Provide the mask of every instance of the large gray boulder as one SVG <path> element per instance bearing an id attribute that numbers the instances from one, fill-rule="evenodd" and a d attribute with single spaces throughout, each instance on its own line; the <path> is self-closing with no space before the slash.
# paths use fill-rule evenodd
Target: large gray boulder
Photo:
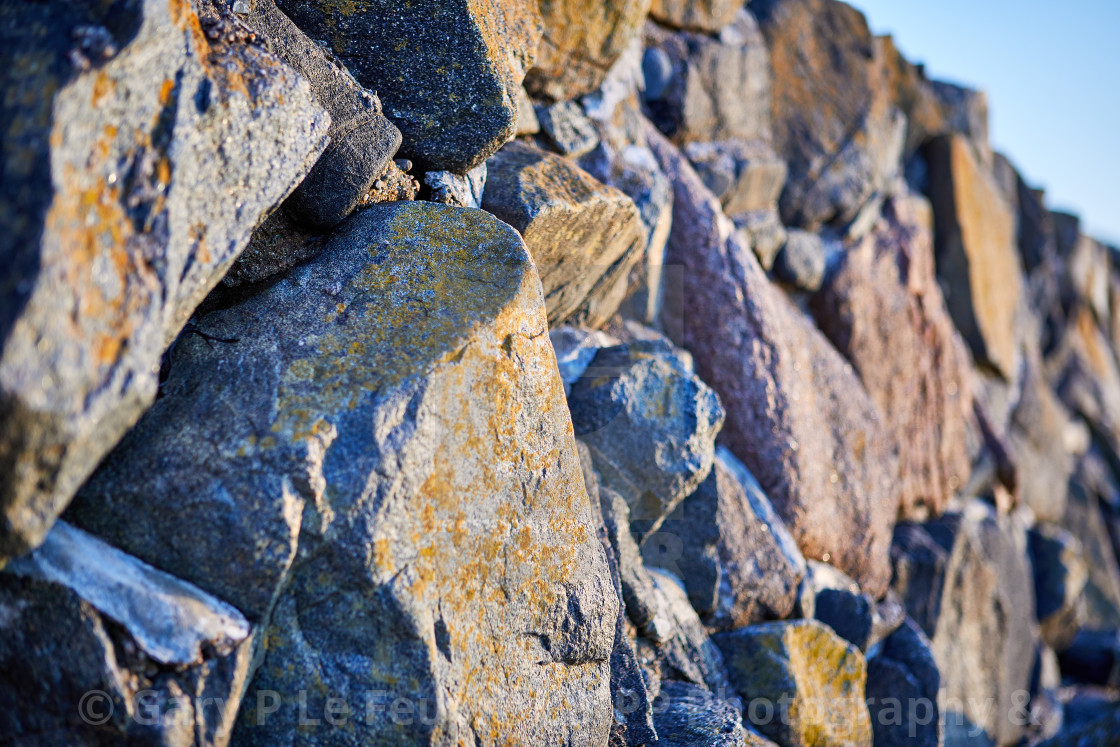
<path id="1" fill-rule="evenodd" d="M 788 617 L 793 611 L 799 585 L 805 572 L 805 562 L 792 538 L 753 476 L 729 451 L 720 446 L 713 468 L 704 482 L 667 517 L 659 531 L 645 539 L 642 549 L 646 564 L 667 569 L 683 579 L 691 603 L 710 629 L 720 630 L 738 627 L 763 620 Z"/>
<path id="2" fill-rule="evenodd" d="M 201 19 L 192 3 L 146 0 L 123 5 L 58 8 L 35 2 L 6 2 L 0 10 L 0 67 L 5 95 L 0 115 L 7 133 L 0 196 L 0 385 L 0 561 L 36 546 L 84 479 L 155 397 L 161 354 L 200 301 L 217 284 L 245 246 L 254 228 L 306 175 L 325 146 L 329 118 L 316 101 L 307 82 L 263 48 L 250 44 L 213 11 Z"/>
<path id="3" fill-rule="evenodd" d="M 667 298 L 662 318 L 671 337 L 694 356 L 698 375 L 718 393 L 729 416 L 720 439 L 754 474 L 806 557 L 830 562 L 854 578 L 874 598 L 884 594 L 890 579 L 889 544 L 898 504 L 897 462 L 880 414 L 850 366 L 808 320 L 769 280 L 720 207 L 681 154 L 653 131 L 649 139 L 662 168 L 674 183 L 673 223 L 666 261 L 681 265 L 678 295 Z"/>
<path id="4" fill-rule="evenodd" d="M 346 0 L 280 0 L 279 7 L 310 37 L 326 41 L 362 86 L 377 93 L 384 106 L 384 113 L 402 133 L 401 153 L 425 170 L 449 170 L 462 175 L 484 161 L 515 134 L 518 118 L 518 96 L 524 76 L 535 60 L 542 29 L 537 3 L 524 0 L 370 0 L 356 5 Z"/>
<path id="5" fill-rule="evenodd" d="M 423 745 L 451 741 L 501 743 L 529 731 L 548 743 L 602 745 L 612 722 L 609 658 L 615 641 L 618 601 L 595 529 L 547 328 L 540 283 L 517 232 L 482 211 L 405 201 L 362 211 L 337 230 L 320 256 L 254 296 L 196 320 L 199 330 L 237 342 L 211 343 L 197 336 L 179 341 L 163 396 L 87 486 L 73 519 L 128 551 L 233 603 L 262 628 L 262 660 L 238 727 L 241 744 L 311 744 L 318 734 L 297 729 L 300 715 L 327 719 L 343 697 L 351 728 L 331 731 L 338 744 L 370 744 L 395 739 Z M 412 719 L 401 718 L 397 700 L 412 706 Z"/>
<path id="6" fill-rule="evenodd" d="M 913 620 L 907 619 L 899 628 L 882 642 L 877 655 L 868 660 L 866 691 L 875 744 L 879 747 L 940 747 L 943 743 L 938 697 L 941 681 L 941 676 L 927 637 Z"/>
<path id="7" fill-rule="evenodd" d="M 899 524 L 891 554 L 895 564 L 894 584 L 910 615 L 931 641 L 931 649 L 941 674 L 941 708 L 947 744 L 967 743 L 979 735 L 997 744 L 1010 744 L 1019 738 L 1023 724 L 1013 717 L 1021 706 L 1020 693 L 1028 690 L 1039 633 L 1035 617 L 1034 582 L 1028 558 L 1026 533 L 1017 519 L 997 516 L 990 507 L 974 499 L 960 512 L 949 513 L 927 524 Z"/>
<path id="8" fill-rule="evenodd" d="M 487 162 L 487 180 L 481 207 L 520 231 L 538 269 L 544 289 L 549 322 L 553 325 L 569 320 L 595 327 L 605 324 L 622 303 L 631 269 L 641 260 L 647 240 L 639 212 L 631 199 L 619 190 L 603 184 L 569 160 L 517 140 L 506 145 Z"/>

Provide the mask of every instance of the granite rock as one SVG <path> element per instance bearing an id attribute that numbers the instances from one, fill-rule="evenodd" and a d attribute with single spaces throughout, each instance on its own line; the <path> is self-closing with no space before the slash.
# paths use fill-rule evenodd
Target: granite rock
<path id="1" fill-rule="evenodd" d="M 191 3 L 149 0 L 61 11 L 39 3 L 6 3 L 0 11 L 0 66 L 7 95 L 0 115 L 9 133 L 0 188 L 0 256 L 5 267 L 0 292 L 0 560 L 37 546 L 80 484 L 156 396 L 160 356 L 198 304 L 228 270 L 263 217 L 295 188 L 324 150 L 329 119 L 302 78 L 270 54 L 232 34 L 210 39 Z M 223 20 L 212 14 L 203 17 L 211 34 L 221 29 Z"/>
<path id="2" fill-rule="evenodd" d="M 362 86 L 378 93 L 385 115 L 402 133 L 401 153 L 424 170 L 444 170 L 464 174 L 484 161 L 515 134 L 518 118 L 518 95 L 525 73 L 532 67 L 542 31 L 538 4 L 521 0 L 414 0 L 404 3 L 393 0 L 372 0 L 358 4 L 343 0 L 280 0 L 279 7 L 311 38 L 324 40 Z"/>
<path id="3" fill-rule="evenodd" d="M 678 28 L 717 34 L 725 27 L 733 22 L 746 0 L 653 0 L 650 9 L 650 15 L 661 23 Z"/>
<path id="4" fill-rule="evenodd" d="M 902 626 L 883 641 L 876 656 L 869 659 L 866 691 L 874 736 L 874 744 L 880 747 L 909 747 L 914 744 L 923 747 L 939 747 L 943 744 L 938 702 L 940 683 L 940 672 L 931 650 L 929 641 L 914 621 L 907 619 Z"/>
<path id="5" fill-rule="evenodd" d="M 113 544 L 238 606 L 263 628 L 262 660 L 240 716 L 237 740 L 241 744 L 312 743 L 317 734 L 296 730 L 300 712 L 322 720 L 342 697 L 355 729 L 331 731 L 341 745 L 403 736 L 424 745 L 447 739 L 495 743 L 528 729 L 550 743 L 603 744 L 611 724 L 609 657 L 614 644 L 618 601 L 595 529 L 547 328 L 539 281 L 517 232 L 482 211 L 403 201 L 364 209 L 333 234 L 322 254 L 254 296 L 196 320 L 199 327 L 236 342 L 217 344 L 194 338 L 179 343 L 162 398 L 87 486 L 72 518 Z M 412 720 L 393 716 L 397 697 L 412 705 Z"/>
<path id="6" fill-rule="evenodd" d="M 800 581 L 805 571 L 805 562 L 791 537 L 751 473 L 724 448 L 719 447 L 713 468 L 705 481 L 668 516 L 658 532 L 646 538 L 641 549 L 646 565 L 665 568 L 683 580 L 690 601 L 709 629 L 723 630 L 763 620 L 788 617 L 793 610 Z"/>

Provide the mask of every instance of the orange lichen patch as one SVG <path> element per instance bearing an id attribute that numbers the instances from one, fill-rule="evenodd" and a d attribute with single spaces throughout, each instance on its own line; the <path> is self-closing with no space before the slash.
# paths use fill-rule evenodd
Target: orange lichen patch
<path id="1" fill-rule="evenodd" d="M 97 72 L 93 86 L 92 105 L 95 109 L 101 106 L 116 92 L 116 83 L 109 76 L 103 68 Z"/>

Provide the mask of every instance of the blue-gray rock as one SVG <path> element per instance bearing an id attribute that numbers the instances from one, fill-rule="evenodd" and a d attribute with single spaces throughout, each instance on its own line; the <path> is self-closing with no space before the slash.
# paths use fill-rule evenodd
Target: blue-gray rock
<path id="1" fill-rule="evenodd" d="M 1062 673 L 1066 677 L 1076 682 L 1113 688 L 1120 687 L 1120 633 L 1116 629 L 1102 630 L 1083 629 L 1077 632 L 1073 639 L 1058 655 Z"/>
<path id="2" fill-rule="evenodd" d="M 517 232 L 482 211 L 415 202 L 399 202 L 361 210 L 334 233 L 323 253 L 257 294 L 195 320 L 198 328 L 232 343 L 185 338 L 175 350 L 163 396 L 86 488 L 72 518 L 119 547 L 238 606 L 261 630 L 260 666 L 239 719 L 239 744 L 314 743 L 319 734 L 297 730 L 301 711 L 320 719 L 343 697 L 352 728 L 330 732 L 342 745 L 393 739 L 428 745 L 446 739 L 499 743 L 529 731 L 548 743 L 603 744 L 612 720 L 609 659 L 614 643 L 619 604 L 592 518 L 533 264 Z M 413 708 L 411 726 L 392 707 L 398 697 Z"/>
<path id="3" fill-rule="evenodd" d="M 892 549 L 894 585 L 908 612 L 929 639 L 941 675 L 943 712 L 946 743 L 983 734 L 985 739 L 1004 744 L 1017 740 L 1024 724 L 1012 717 L 1020 706 L 1018 693 L 1027 691 L 1039 634 L 1035 618 L 1034 585 L 1027 554 L 1027 538 L 1018 519 L 998 516 L 989 505 L 973 499 L 958 513 L 949 513 L 927 524 L 899 523 Z"/>
<path id="4" fill-rule="evenodd" d="M 908 619 L 880 644 L 876 655 L 869 659 L 866 691 L 876 747 L 900 747 L 914 745 L 921 747 L 940 747 L 942 740 L 938 701 L 940 673 L 930 648 L 930 643 L 916 623 Z"/>
<path id="5" fill-rule="evenodd" d="M 424 183 L 430 191 L 430 201 L 462 207 L 480 208 L 488 174 L 486 162 L 469 171 L 465 176 L 446 171 L 427 172 L 424 176 Z"/>
<path id="6" fill-rule="evenodd" d="M 824 240 L 820 235 L 800 230 L 795 229 L 788 231 L 786 243 L 774 258 L 773 274 L 779 280 L 790 285 L 799 290 L 813 292 L 820 288 L 824 278 L 829 251 Z"/>
<path id="7" fill-rule="evenodd" d="M 482 162 L 515 134 L 518 116 L 518 91 L 527 70 L 533 65 L 542 29 L 537 4 L 515 0 L 374 0 L 356 5 L 344 0 L 280 0 L 279 7 L 311 38 L 326 41 L 361 85 L 379 95 L 386 116 L 402 132 L 401 154 L 415 161 L 422 170 L 448 170 L 462 175 Z"/>
<path id="8" fill-rule="evenodd" d="M 717 396 L 664 346 L 635 343 L 599 350 L 580 379 L 572 385 L 568 401 L 576 434 L 590 449 L 604 485 L 618 492 L 629 506 L 631 529 L 639 540 L 657 529 L 668 514 L 708 476 L 714 460 L 715 438 L 723 423 L 724 411 Z"/>
<path id="9" fill-rule="evenodd" d="M 587 117 L 578 103 L 571 101 L 563 101 L 558 103 L 536 107 L 536 115 L 542 132 L 550 144 L 556 148 L 562 155 L 577 158 L 593 150 L 599 143 L 599 136 L 593 124 Z"/>
<path id="10" fill-rule="evenodd" d="M 329 120 L 304 79 L 213 12 L 199 16 L 193 3 L 147 0 L 122 6 L 56 6 L 26 2 L 4 3 L 0 10 L 0 85 L 7 93 L 0 109 L 8 137 L 0 187 L 0 371 L 0 561 L 36 547 L 83 480 L 155 398 L 161 354 L 197 306 L 230 267 L 263 217 L 298 185 L 325 147 Z"/>
<path id="11" fill-rule="evenodd" d="M 641 548 L 646 565 L 665 568 L 683 580 L 691 603 L 710 630 L 724 630 L 768 619 L 779 619 L 789 616 L 793 610 L 800 581 L 805 572 L 805 562 L 795 543 L 751 473 L 724 448 L 719 447 L 713 467 L 705 481 L 669 515 L 659 530 L 645 539 Z"/>
<path id="12" fill-rule="evenodd" d="M 1054 525 L 1040 523 L 1028 530 L 1028 545 L 1034 581 L 1037 618 L 1040 624 L 1041 634 L 1046 643 L 1058 650 L 1066 647 L 1081 625 L 1082 610 L 1080 602 L 1088 577 L 1088 568 L 1082 556 L 1081 543 L 1070 533 Z"/>
<path id="13" fill-rule="evenodd" d="M 767 745 L 772 743 L 756 735 L 748 735 L 742 724 L 741 714 L 735 705 L 723 700 L 701 687 L 685 682 L 667 681 L 662 683 L 657 701 L 655 722 L 658 738 L 657 744 L 678 747 L 742 747 L 746 745 Z"/>
<path id="14" fill-rule="evenodd" d="M 726 214 L 733 217 L 746 213 L 766 211 L 775 208 L 786 179 L 787 167 L 765 140 L 742 141 L 735 140 L 713 143 L 688 143 L 683 150 L 706 185 L 720 200 Z"/>
<path id="15" fill-rule="evenodd" d="M 327 50 L 307 37 L 275 4 L 274 0 L 255 0 L 244 20 L 281 59 L 309 81 L 315 98 L 331 117 L 328 133 L 330 143 L 309 174 L 285 202 L 284 209 L 301 225 L 311 230 L 324 231 L 338 224 L 361 203 L 378 178 L 384 174 L 401 143 L 401 133 L 382 114 L 381 103 L 375 94 L 361 87 L 344 66 L 331 57 Z"/>

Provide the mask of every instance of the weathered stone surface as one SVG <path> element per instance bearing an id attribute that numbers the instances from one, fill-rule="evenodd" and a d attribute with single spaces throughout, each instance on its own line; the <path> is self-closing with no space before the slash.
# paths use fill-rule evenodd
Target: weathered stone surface
<path id="1" fill-rule="evenodd" d="M 901 501 L 900 516 L 916 521 L 942 512 L 955 492 L 968 482 L 970 466 L 966 443 L 966 428 L 972 409 L 970 362 L 946 310 L 942 294 L 935 278 L 931 230 L 921 224 L 916 207 L 906 197 L 889 200 L 884 218 L 872 235 L 840 255 L 837 268 L 830 274 L 826 285 L 810 304 L 819 327 L 855 368 L 872 399 L 883 413 L 898 451 L 900 475 L 896 489 Z"/>
<path id="2" fill-rule="evenodd" d="M 787 169 L 785 164 L 765 141 L 728 141 L 715 143 L 697 142 L 687 144 L 683 150 L 706 185 L 720 200 L 726 214 L 732 216 L 775 208 L 785 181 Z"/>
<path id="3" fill-rule="evenodd" d="M 0 638 L 0 728 L 6 743 L 31 746 L 66 745 L 81 747 L 110 744 L 196 745 L 200 747 L 223 747 L 228 743 L 249 674 L 252 645 L 249 639 L 220 654 L 209 650 L 201 661 L 189 666 L 167 667 L 148 657 L 127 632 L 119 628 L 76 593 L 62 585 L 6 574 L 0 575 L 0 607 L 4 634 Z"/>
<path id="4" fill-rule="evenodd" d="M 403 201 L 362 210 L 333 235 L 324 253 L 255 296 L 197 320 L 199 327 L 238 342 L 219 345 L 189 338 L 179 344 L 163 396 L 87 487 L 74 518 L 114 544 L 235 604 L 264 626 L 267 643 L 253 690 L 279 693 L 276 711 L 243 709 L 238 740 L 241 744 L 311 743 L 317 735 L 296 730 L 299 710 L 322 719 L 330 697 L 344 698 L 356 730 L 331 732 L 341 745 L 401 737 L 424 744 L 447 740 L 498 744 L 528 730 L 550 743 L 603 744 L 610 727 L 609 659 L 615 636 L 617 600 L 592 519 L 532 263 L 516 232 L 481 211 Z M 391 705 L 398 696 L 411 703 L 420 725 L 392 719 Z"/>
<path id="5" fill-rule="evenodd" d="M 649 14 L 662 23 L 680 28 L 704 32 L 717 33 L 735 20 L 746 0 L 653 0 Z"/>
<path id="6" fill-rule="evenodd" d="M 721 446 L 712 469 L 705 481 L 668 516 L 660 530 L 643 541 L 642 552 L 646 564 L 667 569 L 683 580 L 691 603 L 710 629 L 719 630 L 738 627 L 763 620 L 788 617 L 793 610 L 800 581 L 805 572 L 805 560 L 751 473 Z"/>
<path id="7" fill-rule="evenodd" d="M 650 141 L 663 169 L 674 182 L 673 224 L 666 261 L 682 265 L 680 297 L 666 300 L 666 332 L 694 355 L 698 375 L 718 393 L 729 415 L 720 439 L 753 473 L 807 558 L 826 559 L 855 578 L 866 592 L 879 597 L 889 584 L 889 542 L 898 502 L 894 489 L 897 467 L 878 412 L 852 370 L 818 330 L 772 285 L 715 200 L 681 155 L 664 140 L 651 133 Z"/>
<path id="8" fill-rule="evenodd" d="M 324 148 L 328 120 L 305 81 L 262 49 L 237 41 L 209 41 L 189 3 L 149 0 L 60 11 L 37 3 L 5 3 L 0 13 L 0 68 L 6 95 L 0 114 L 8 138 L 0 190 L 0 257 L 5 268 L 0 285 L 0 524 L 0 561 L 36 546 L 84 478 L 156 396 L 159 355 L 196 306 L 231 266 L 260 219 L 295 187 Z"/>
<path id="9" fill-rule="evenodd" d="M 875 192 L 884 189 L 898 172 L 905 138 L 905 119 L 892 105 L 883 72 L 876 59 L 877 46 L 861 13 L 847 4 L 833 0 L 755 0 L 749 8 L 756 15 L 770 51 L 773 80 L 773 125 L 775 150 L 789 163 L 789 176 L 780 203 L 784 223 L 813 231 L 828 222 L 848 223 Z"/>
<path id="10" fill-rule="evenodd" d="M 263 281 L 282 273 L 299 263 L 315 256 L 322 250 L 324 242 L 322 235 L 302 229 L 282 208 L 273 212 L 253 233 L 248 245 L 222 280 L 222 284 L 227 287 L 237 287 Z"/>
<path id="11" fill-rule="evenodd" d="M 1105 245 L 1085 235 L 1080 235 L 1068 259 L 1067 265 L 1067 276 L 1072 292 L 1090 308 L 1100 324 L 1107 325 L 1111 318 L 1110 312 L 1109 281 L 1111 270 L 1110 251 Z"/>
<path id="12" fill-rule="evenodd" d="M 794 229 L 788 232 L 786 242 L 776 256 L 773 265 L 774 278 L 799 290 L 813 292 L 819 289 L 824 278 L 829 250 L 824 239 L 820 235 L 802 230 Z"/>
<path id="13" fill-rule="evenodd" d="M 546 138 L 562 155 L 577 158 L 593 150 L 599 143 L 599 136 L 593 124 L 576 102 L 564 101 L 551 105 L 537 107 L 537 117 L 542 131 Z"/>
<path id="14" fill-rule="evenodd" d="M 930 648 L 930 642 L 918 626 L 908 618 L 898 630 L 885 639 L 877 655 L 868 660 L 866 693 L 874 736 L 874 744 L 878 747 L 939 747 L 942 743 L 938 701 L 940 673 Z"/>
<path id="15" fill-rule="evenodd" d="M 284 208 L 298 223 L 312 230 L 325 231 L 336 225 L 358 206 L 377 178 L 386 171 L 401 142 L 401 133 L 382 114 L 381 103 L 375 94 L 362 88 L 345 67 L 332 59 L 324 49 L 309 38 L 276 7 L 274 0 L 254 0 L 244 21 L 267 41 L 268 48 L 309 81 L 314 97 L 330 115 L 329 144 L 308 175 L 285 202 Z"/>
<path id="16" fill-rule="evenodd" d="M 662 91 L 646 89 L 645 102 L 654 122 L 662 132 L 677 144 L 734 140 L 769 140 L 771 133 L 770 97 L 771 84 L 767 50 L 755 20 L 748 12 L 743 11 L 734 16 L 734 22 L 716 38 L 696 33 L 673 33 L 649 22 L 644 29 L 646 49 L 660 49 L 670 62 L 671 72 Z"/>
<path id="17" fill-rule="evenodd" d="M 424 184 L 430 191 L 430 201 L 462 207 L 481 208 L 489 167 L 484 163 L 469 171 L 465 176 L 446 171 L 427 172 L 424 176 Z"/>
<path id="18" fill-rule="evenodd" d="M 716 394 L 688 369 L 668 344 L 634 342 L 626 345 L 599 349 L 581 378 L 572 385 L 568 402 L 576 435 L 589 446 L 604 485 L 620 493 L 630 508 L 630 527 L 639 540 L 657 529 L 667 515 L 707 477 L 714 461 L 715 439 L 724 419 L 724 411 Z"/>
<path id="19" fill-rule="evenodd" d="M 748 735 L 742 724 L 740 711 L 731 704 L 713 695 L 704 688 L 688 683 L 676 681 L 662 682 L 655 722 L 659 744 L 668 744 L 677 747 L 742 747 L 746 744 L 771 744 L 767 741 L 747 741 Z"/>
<path id="20" fill-rule="evenodd" d="M 1088 722 L 1063 730 L 1051 739 L 1041 743 L 1041 747 L 1097 747 L 1103 745 L 1111 745 L 1115 743 L 1116 736 L 1120 731 L 1120 708 L 1114 704 L 1098 717 Z"/>
<path id="21" fill-rule="evenodd" d="M 401 152 L 424 170 L 449 170 L 462 175 L 485 160 L 514 135 L 517 126 L 519 89 L 527 70 L 533 65 L 542 30 L 538 4 L 519 0 L 414 0 L 404 3 L 393 0 L 371 0 L 357 4 L 344 0 L 280 0 L 279 7 L 311 38 L 325 40 L 363 86 L 376 92 L 384 106 L 384 113 L 403 133 Z"/>
<path id="22" fill-rule="evenodd" d="M 5 569 L 16 574 L 58 584 L 71 590 L 99 611 L 124 627 L 148 656 L 165 665 L 188 665 L 202 663 L 203 649 L 225 655 L 249 636 L 249 626 L 238 610 L 195 587 L 140 561 L 64 522 L 57 522 L 41 546 L 29 555 L 15 560 Z"/>
<path id="23" fill-rule="evenodd" d="M 1082 555 L 1080 542 L 1070 533 L 1054 525 L 1039 524 L 1028 531 L 1028 545 L 1034 581 L 1037 617 L 1043 639 L 1055 649 L 1064 649 L 1080 627 L 1081 610 L 1079 604 L 1088 576 L 1088 569 Z"/>
<path id="24" fill-rule="evenodd" d="M 937 272 L 946 294 L 945 300 L 953 319 L 978 363 L 991 367 L 1006 379 L 1014 379 L 1020 362 L 1018 312 L 1022 290 L 1022 271 L 1016 250 L 1013 217 L 995 183 L 978 160 L 969 141 L 959 136 L 935 139 L 923 150 L 929 166 L 929 194 L 934 208 Z"/>
<path id="25" fill-rule="evenodd" d="M 718 634 L 713 639 L 724 654 L 732 684 L 744 700 L 749 724 L 774 741 L 791 747 L 857 745 L 871 746 L 872 740 L 871 724 L 865 699 L 866 663 L 861 653 L 821 623 L 814 621 L 765 623 Z M 771 718 L 757 718 L 749 703 L 758 699 L 769 702 Z"/>
<path id="26" fill-rule="evenodd" d="M 638 33 L 650 7 L 650 0 L 611 0 L 607 2 L 583 0 L 539 0 L 544 29 L 535 65 L 526 75 L 526 87 L 535 94 L 557 100 L 567 100 L 593 92 L 603 81 L 608 71 Z"/>
<path id="27" fill-rule="evenodd" d="M 941 702 L 947 743 L 976 737 L 982 731 L 998 745 L 1017 741 L 1023 724 L 1010 717 L 1019 706 L 1015 694 L 1028 689 L 1038 636 L 1032 580 L 1024 530 L 1012 519 L 997 517 L 990 507 L 975 499 L 960 513 L 950 513 L 926 524 L 899 524 L 892 549 L 894 584 L 910 615 L 928 637 L 941 674 L 942 691 Z"/>
<path id="28" fill-rule="evenodd" d="M 549 323 L 556 324 L 569 320 L 595 327 L 605 324 L 624 298 L 629 271 L 641 259 L 646 239 L 638 210 L 625 194 L 600 182 L 568 160 L 518 141 L 506 146 L 488 162 L 488 176 L 481 206 L 520 232 L 530 250 L 544 286 Z"/>

